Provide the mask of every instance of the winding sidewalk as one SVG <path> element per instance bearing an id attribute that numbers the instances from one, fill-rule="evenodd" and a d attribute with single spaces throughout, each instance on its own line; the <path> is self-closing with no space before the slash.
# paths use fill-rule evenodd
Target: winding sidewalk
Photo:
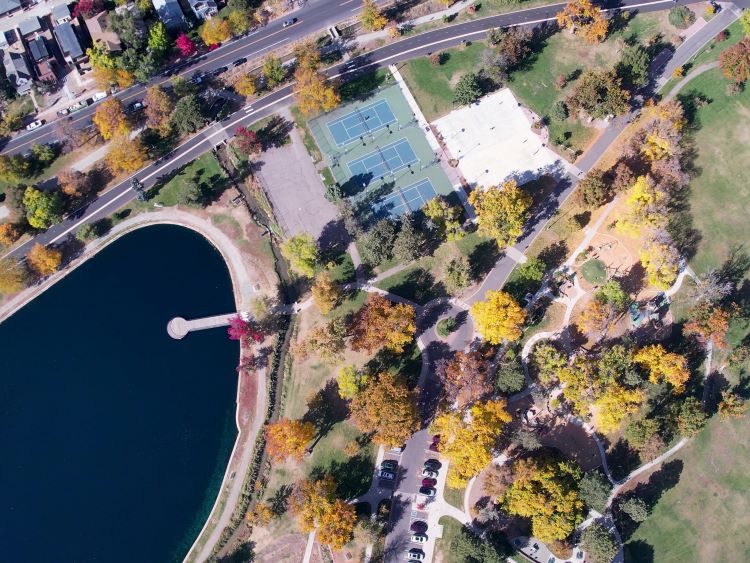
<path id="1" fill-rule="evenodd" d="M 706 63 L 694 68 L 678 82 L 664 98 L 665 101 L 669 101 L 675 98 L 678 93 L 693 79 L 703 73 L 720 66 L 718 60 L 710 63 Z"/>

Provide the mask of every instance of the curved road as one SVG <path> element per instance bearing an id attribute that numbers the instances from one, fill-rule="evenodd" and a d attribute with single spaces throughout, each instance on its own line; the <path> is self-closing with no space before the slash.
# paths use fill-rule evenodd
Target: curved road
<path id="1" fill-rule="evenodd" d="M 111 188 L 95 200 L 67 216 L 59 223 L 4 255 L 22 259 L 34 243 L 46 245 L 58 243 L 85 223 L 94 222 L 107 216 L 133 199 L 136 195 L 130 187 L 130 179 L 137 176 L 147 190 L 163 176 L 183 166 L 221 142 L 239 126 L 247 126 L 274 113 L 292 97 L 292 88 L 290 84 L 253 102 L 253 107 L 245 106 L 221 122 L 209 126 L 185 141 L 172 151 L 171 161 L 153 163 Z M 556 12 L 563 7 L 560 3 L 483 18 L 418 34 L 369 52 L 348 61 L 330 67 L 325 72 L 331 78 L 342 76 L 352 78 L 361 73 L 416 57 L 457 44 L 463 40 L 477 40 L 483 38 L 485 31 L 490 28 L 523 25 L 532 25 L 554 20 Z M 299 22 L 287 30 L 296 28 L 296 34 L 279 40 L 281 22 L 275 21 L 262 30 L 263 40 L 252 35 L 214 52 L 219 54 L 201 63 L 208 70 L 248 54 L 247 49 L 256 41 L 258 50 L 271 49 L 276 42 L 292 41 L 312 32 L 310 27 L 302 27 L 308 12 L 303 9 L 298 12 Z M 637 9 L 641 11 L 657 11 L 673 4 L 672 0 L 650 0 L 646 1 L 626 0 L 616 9 Z M 46 127 L 33 142 L 47 142 L 55 139 L 55 127 Z M 28 143 L 26 135 L 13 140 L 17 143 L 6 147 L 12 152 L 24 149 L 18 142 Z M 124 102 L 143 90 L 143 86 L 122 92 L 121 98 Z M 314 19 L 321 28 L 331 24 L 325 18 L 326 11 L 311 4 L 315 10 L 320 10 L 325 17 Z M 86 126 L 90 120 L 90 113 L 77 118 L 81 127 Z M 342 19 L 340 15 L 329 17 L 334 21 Z M 192 73 L 197 66 L 187 72 Z"/>

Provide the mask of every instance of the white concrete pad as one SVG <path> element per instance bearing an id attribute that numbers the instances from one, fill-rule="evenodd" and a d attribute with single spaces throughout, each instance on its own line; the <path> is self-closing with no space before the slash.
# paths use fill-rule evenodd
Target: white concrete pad
<path id="1" fill-rule="evenodd" d="M 561 158 L 543 144 L 541 138 L 531 130 L 531 117 L 520 105 L 510 90 L 506 88 L 481 99 L 478 103 L 454 111 L 433 123 L 441 134 L 452 156 L 458 159 L 460 172 L 472 186 L 486 187 L 496 185 L 514 177 L 520 184 L 533 180 L 545 173 L 560 177 L 565 173 L 566 167 Z"/>

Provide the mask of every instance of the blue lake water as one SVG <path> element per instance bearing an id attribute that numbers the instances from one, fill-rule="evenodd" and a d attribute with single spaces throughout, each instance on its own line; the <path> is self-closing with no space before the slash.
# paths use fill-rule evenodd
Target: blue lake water
<path id="1" fill-rule="evenodd" d="M 11 562 L 165 562 L 182 559 L 211 509 L 236 435 L 234 420 L 238 343 L 229 341 L 223 329 L 192 333 L 179 342 L 168 337 L 165 326 L 172 316 L 197 317 L 228 312 L 235 308 L 228 270 L 218 252 L 200 235 L 177 226 L 153 226 L 136 231 L 115 242 L 0 325 L 0 559 Z"/>

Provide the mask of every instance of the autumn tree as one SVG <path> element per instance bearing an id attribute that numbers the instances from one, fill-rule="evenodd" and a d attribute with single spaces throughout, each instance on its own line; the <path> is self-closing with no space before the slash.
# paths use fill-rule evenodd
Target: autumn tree
<path id="1" fill-rule="evenodd" d="M 256 132 L 249 129 L 243 126 L 239 126 L 235 131 L 235 136 L 232 144 L 243 154 L 247 156 L 260 153 L 262 150 L 262 144 Z"/>
<path id="2" fill-rule="evenodd" d="M 18 225 L 10 222 L 0 224 L 0 244 L 6 247 L 10 246 L 18 240 L 22 234 L 22 232 Z"/>
<path id="3" fill-rule="evenodd" d="M 362 10 L 360 14 L 360 19 L 362 27 L 367 31 L 377 31 L 383 29 L 389 21 L 378 8 L 374 1 L 375 0 L 363 0 L 362 6 Z"/>
<path id="4" fill-rule="evenodd" d="M 7 294 L 14 293 L 23 289 L 26 279 L 24 270 L 20 264 L 11 258 L 0 258 L 0 294 Z"/>
<path id="5" fill-rule="evenodd" d="M 668 195 L 658 188 L 652 178 L 648 176 L 639 176 L 630 189 L 626 201 L 626 209 L 624 214 L 617 222 L 617 231 L 636 237 L 641 235 L 644 229 L 661 229 L 667 224 L 666 207 Z"/>
<path id="6" fill-rule="evenodd" d="M 595 415 L 595 425 L 601 433 L 608 434 L 618 429 L 627 416 L 638 412 L 645 398 L 644 393 L 638 389 L 629 389 L 617 384 L 611 384 L 603 388 L 603 393 L 593 402 L 593 408 Z"/>
<path id="7" fill-rule="evenodd" d="M 556 461 L 545 457 L 536 459 L 532 458 L 517 461 L 514 468 L 516 479 L 503 496 L 501 500 L 503 508 L 507 513 L 531 519 L 533 536 L 544 542 L 551 542 L 555 540 L 563 540 L 571 534 L 584 517 L 584 503 L 578 495 L 581 471 L 573 461 Z"/>
<path id="8" fill-rule="evenodd" d="M 39 229 L 46 229 L 61 220 L 64 207 L 63 201 L 59 192 L 39 190 L 33 187 L 27 187 L 24 192 L 23 199 L 23 205 L 26 210 L 26 218 L 30 226 Z"/>
<path id="9" fill-rule="evenodd" d="M 236 36 L 241 36 L 249 30 L 250 26 L 250 20 L 246 11 L 234 9 L 229 12 L 227 17 L 227 21 L 231 35 Z"/>
<path id="10" fill-rule="evenodd" d="M 74 169 L 66 169 L 58 173 L 57 179 L 58 183 L 63 193 L 72 197 L 79 198 L 87 194 L 92 185 L 90 179 L 86 174 Z"/>
<path id="11" fill-rule="evenodd" d="M 262 69 L 262 73 L 271 89 L 285 80 L 287 72 L 283 66 L 281 60 L 273 54 L 269 54 L 263 61 Z"/>
<path id="12" fill-rule="evenodd" d="M 303 422 L 299 420 L 291 420 L 287 418 L 281 418 L 276 421 L 268 424 L 265 430 L 267 451 L 272 459 L 276 461 L 282 461 L 289 457 L 298 460 L 302 460 L 306 451 L 306 446 L 315 436 L 315 426 L 310 422 Z"/>
<path id="13" fill-rule="evenodd" d="M 316 528 L 318 540 L 329 545 L 335 550 L 339 550 L 352 539 L 353 531 L 357 521 L 355 507 L 336 497 L 336 483 L 331 475 L 327 475 L 318 481 L 304 480 L 295 485 L 289 498 L 289 507 L 292 513 L 296 515 L 300 529 L 306 533 Z"/>
<path id="14" fill-rule="evenodd" d="M 224 19 L 216 17 L 205 21 L 199 32 L 201 38 L 207 46 L 220 44 L 230 38 L 230 32 L 229 23 Z"/>
<path id="15" fill-rule="evenodd" d="M 679 267 L 680 257 L 678 251 L 671 245 L 666 242 L 655 239 L 650 239 L 641 248 L 639 256 L 640 261 L 646 272 L 649 284 L 658 289 L 666 290 L 674 283 L 677 278 Z"/>
<path id="16" fill-rule="evenodd" d="M 302 349 L 304 353 L 314 352 L 320 359 L 329 364 L 334 364 L 338 362 L 342 359 L 345 349 L 346 327 L 343 319 L 333 319 L 327 322 L 317 325 L 310 330 L 302 345 Z"/>
<path id="17" fill-rule="evenodd" d="M 606 177 L 606 172 L 601 169 L 593 169 L 578 183 L 576 192 L 579 200 L 582 205 L 593 208 L 598 208 L 610 199 L 612 192 Z"/>
<path id="18" fill-rule="evenodd" d="M 320 50 L 316 41 L 310 40 L 305 41 L 301 41 L 294 46 L 293 53 L 296 60 L 297 68 L 302 68 L 308 70 L 317 70 L 320 66 Z"/>
<path id="19" fill-rule="evenodd" d="M 566 100 L 571 112 L 582 110 L 595 119 L 602 119 L 610 115 L 618 115 L 628 111 L 630 95 L 622 88 L 620 79 L 615 75 L 614 71 L 606 71 L 586 70 L 576 82 L 570 95 Z"/>
<path id="20" fill-rule="evenodd" d="M 341 298 L 341 290 L 340 285 L 333 281 L 328 271 L 322 271 L 316 276 L 315 281 L 311 289 L 313 302 L 321 313 L 328 314 L 338 303 Z"/>
<path id="21" fill-rule="evenodd" d="M 718 410 L 721 420 L 727 420 L 731 418 L 740 418 L 744 416 L 747 408 L 745 401 L 738 394 L 726 391 L 722 391 L 721 400 L 718 406 Z"/>
<path id="22" fill-rule="evenodd" d="M 403 352 L 406 345 L 412 341 L 416 332 L 415 311 L 413 307 L 407 304 L 393 303 L 379 294 L 369 294 L 364 306 L 356 313 L 351 327 L 352 347 L 355 351 L 364 350 L 371 353 L 384 347 L 392 352 L 399 354 Z"/>
<path id="23" fill-rule="evenodd" d="M 475 208 L 479 233 L 487 237 L 495 239 L 501 250 L 515 244 L 523 231 L 523 225 L 532 202 L 531 196 L 519 189 L 515 180 L 509 180 L 501 186 L 491 187 L 485 190 L 477 189 L 471 192 L 469 196 L 469 203 Z"/>
<path id="24" fill-rule="evenodd" d="M 62 259 L 62 252 L 56 249 L 44 246 L 36 242 L 27 255 L 27 264 L 31 270 L 41 277 L 45 277 L 55 272 L 59 269 Z"/>
<path id="25" fill-rule="evenodd" d="M 443 389 L 448 403 L 455 403 L 460 410 L 493 390 L 493 384 L 489 371 L 489 364 L 479 351 L 466 353 L 459 351 L 450 359 L 445 359 L 438 362 L 436 372 L 443 385 Z"/>
<path id="26" fill-rule="evenodd" d="M 591 0 L 571 0 L 556 16 L 559 27 L 570 29 L 573 33 L 582 37 L 589 43 L 600 43 L 606 38 L 609 26 L 609 22 L 600 8 L 592 4 Z"/>
<path id="27" fill-rule="evenodd" d="M 462 235 L 461 224 L 461 219 L 463 211 L 460 205 L 453 205 L 443 196 L 437 196 L 427 201 L 422 208 L 422 211 L 429 220 L 435 232 L 435 236 L 441 240 L 446 240 L 450 241 L 460 239 Z"/>
<path id="28" fill-rule="evenodd" d="M 92 120 L 104 140 L 108 140 L 114 137 L 124 135 L 128 133 L 130 128 L 122 103 L 118 98 L 110 97 L 100 103 L 97 108 Z"/>
<path id="29" fill-rule="evenodd" d="M 170 133 L 171 129 L 171 115 L 173 108 L 173 102 L 169 94 L 159 86 L 152 86 L 147 89 L 144 101 L 145 106 L 146 125 L 150 128 L 156 130 L 162 138 Z"/>
<path id="30" fill-rule="evenodd" d="M 548 343 L 542 343 L 535 346 L 531 359 L 532 363 L 537 370 L 539 379 L 545 386 L 557 379 L 557 375 L 559 371 L 568 366 L 568 358 L 555 345 Z"/>
<path id="31" fill-rule="evenodd" d="M 726 348 L 726 343 L 725 338 L 729 328 L 729 322 L 731 318 L 730 311 L 717 305 L 713 305 L 705 301 L 700 301 L 688 311 L 688 320 L 683 327 L 683 333 L 686 335 L 692 335 L 696 337 L 699 342 L 706 343 L 710 341 L 720 348 Z"/>
<path id="32" fill-rule="evenodd" d="M 292 270 L 300 276 L 311 278 L 315 275 L 315 269 L 318 263 L 319 257 L 318 246 L 310 233 L 301 233 L 290 238 L 281 245 L 281 250 L 282 254 L 290 263 Z"/>
<path id="33" fill-rule="evenodd" d="M 197 52 L 197 47 L 195 43 L 186 33 L 182 32 L 175 40 L 175 45 L 180 53 L 181 57 L 187 57 L 191 56 Z"/>
<path id="34" fill-rule="evenodd" d="M 514 341 L 519 339 L 522 334 L 522 328 L 526 318 L 526 311 L 515 301 L 511 295 L 502 291 L 488 290 L 485 294 L 485 300 L 474 303 L 471 307 L 470 311 L 477 330 L 487 341 L 494 345 L 499 344 L 505 340 Z"/>
<path id="35" fill-rule="evenodd" d="M 666 381 L 672 385 L 676 393 L 682 393 L 685 389 L 685 384 L 688 380 L 690 375 L 687 365 L 687 360 L 684 356 L 675 353 L 669 352 L 660 344 L 653 344 L 640 349 L 634 356 L 634 360 L 645 368 L 649 374 L 649 380 L 654 384 Z"/>
<path id="36" fill-rule="evenodd" d="M 237 94 L 249 98 L 256 94 L 257 90 L 257 83 L 255 77 L 249 73 L 242 73 L 234 82 L 233 86 Z"/>
<path id="37" fill-rule="evenodd" d="M 449 470 L 447 478 L 448 486 L 457 488 L 464 487 L 469 479 L 479 473 L 492 460 L 492 450 L 504 425 L 511 421 L 512 417 L 506 410 L 505 400 L 495 400 L 475 404 L 471 407 L 468 419 L 460 411 L 444 413 L 438 416 L 430 427 L 430 431 L 440 436 L 439 448 L 442 454 L 450 460 Z"/>
<path id="38" fill-rule="evenodd" d="M 750 77 L 750 38 L 745 37 L 735 45 L 724 50 L 719 57 L 719 64 L 725 76 L 729 79 L 733 80 L 737 83 L 746 82 Z"/>
<path id="39" fill-rule="evenodd" d="M 104 4 L 103 0 L 78 0 L 71 14 L 75 18 L 81 17 L 85 18 L 89 18 L 99 13 L 104 10 Z"/>
<path id="40" fill-rule="evenodd" d="M 617 317 L 618 313 L 611 304 L 595 298 L 589 301 L 576 320 L 576 325 L 583 333 L 591 333 L 604 335 Z"/>
<path id="41" fill-rule="evenodd" d="M 313 115 L 322 111 L 327 112 L 336 108 L 340 102 L 340 97 L 335 88 L 326 78 L 325 76 L 316 70 L 306 67 L 300 66 L 295 72 L 295 80 L 294 91 L 297 97 L 300 110 L 307 116 Z"/>
<path id="42" fill-rule="evenodd" d="M 340 396 L 344 399 L 352 399 L 357 395 L 368 385 L 371 380 L 371 376 L 361 370 L 356 369 L 353 365 L 348 365 L 340 368 L 337 376 L 338 390 Z"/>
<path id="43" fill-rule="evenodd" d="M 105 158 L 108 166 L 114 175 L 122 172 L 129 173 L 135 172 L 145 165 L 147 157 L 146 150 L 139 138 L 130 140 L 126 137 L 118 137 L 110 143 L 108 152 Z"/>
<path id="44" fill-rule="evenodd" d="M 355 424 L 363 433 L 374 433 L 374 442 L 387 447 L 394 447 L 403 445 L 410 436 L 419 429 L 420 420 L 416 392 L 410 390 L 403 379 L 390 373 L 382 373 L 371 381 L 351 401 L 350 408 L 352 419 Z"/>

